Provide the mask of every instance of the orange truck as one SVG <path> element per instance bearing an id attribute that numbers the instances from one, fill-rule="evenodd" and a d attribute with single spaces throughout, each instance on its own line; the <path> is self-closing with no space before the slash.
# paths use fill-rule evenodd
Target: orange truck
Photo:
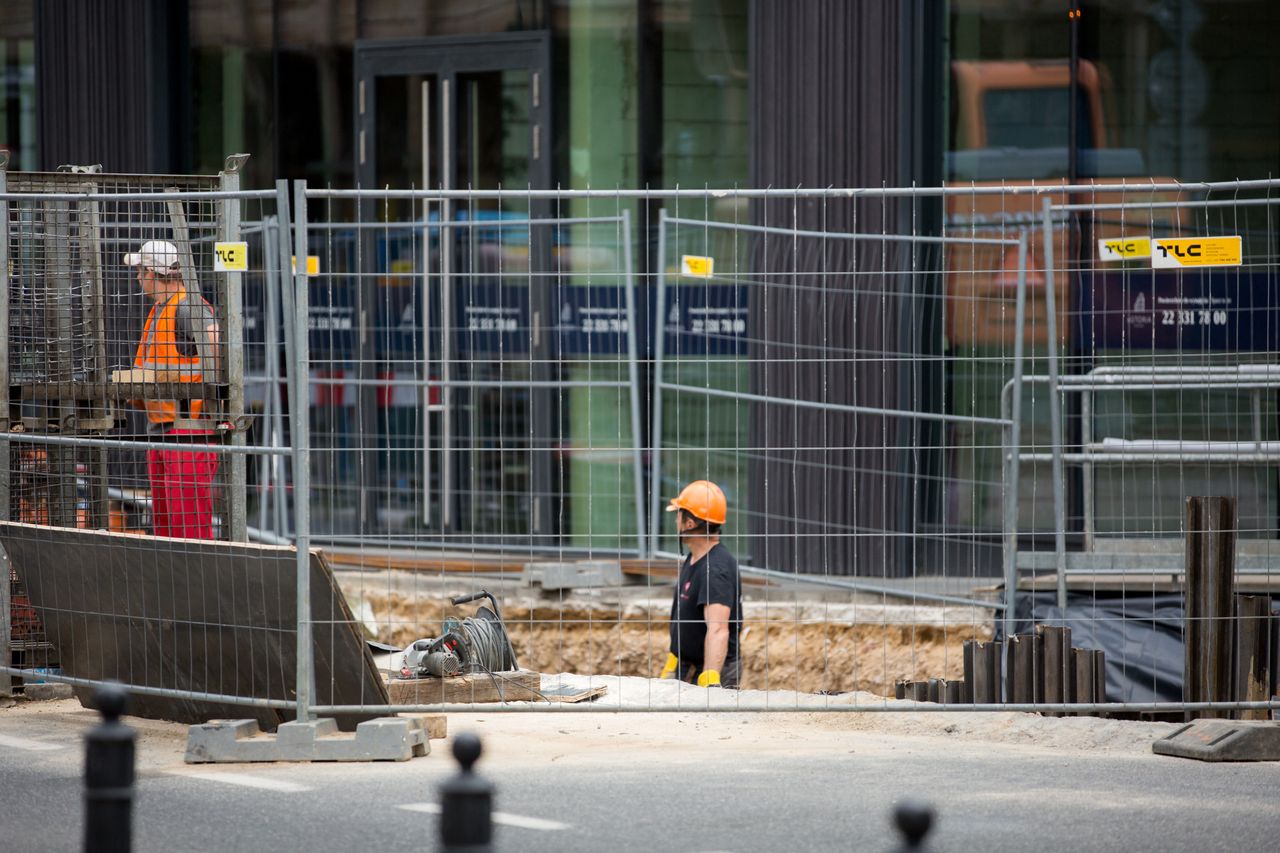
<path id="1" fill-rule="evenodd" d="M 1070 81 L 1066 60 L 1044 61 L 955 61 L 952 65 L 955 144 L 947 159 L 948 186 L 981 188 L 1033 184 L 1059 188 L 1066 182 L 1067 150 L 1063 136 L 1067 122 Z M 947 339 L 952 346 L 1009 346 L 1015 338 L 1016 248 L 951 245 L 947 253 Z M 1067 203 L 1067 194 L 1058 189 L 1039 193 L 978 193 L 947 196 L 946 231 L 951 237 L 1016 238 L 1019 226 L 1033 224 L 1029 245 L 1027 313 L 1023 338 L 1030 346 L 1047 344 L 1041 221 L 1043 200 L 1047 195 L 1056 204 Z M 1074 203 L 1146 202 L 1172 198 L 1173 194 L 1142 191 L 1142 185 L 1169 180 L 1148 176 L 1140 151 L 1114 147 L 1107 134 L 1106 96 L 1110 86 L 1105 74 L 1091 62 L 1081 60 L 1078 72 L 1078 143 L 1081 184 L 1134 184 L 1134 191 L 1077 193 Z M 1093 219 L 1091 239 L 1107 239 L 1150 234 L 1154 226 L 1164 233 L 1178 213 L 1168 210 L 1135 210 L 1124 213 L 1113 211 Z M 1078 257 L 1092 257 L 1092 250 L 1082 253 L 1077 236 L 1068 245 L 1065 221 L 1055 231 L 1055 268 L 1062 271 Z M 1055 276 L 1059 338 L 1064 341 L 1069 328 L 1064 319 L 1071 303 L 1070 276 Z"/>

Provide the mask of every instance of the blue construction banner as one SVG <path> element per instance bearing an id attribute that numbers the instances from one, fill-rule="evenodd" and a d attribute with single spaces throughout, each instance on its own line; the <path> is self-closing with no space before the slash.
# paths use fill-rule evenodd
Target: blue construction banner
<path id="1" fill-rule="evenodd" d="M 668 287 L 666 294 L 666 308 L 662 326 L 665 336 L 664 345 L 667 356 L 746 355 L 749 326 L 749 292 L 747 286 L 719 284 L 682 284 Z"/>
<path id="2" fill-rule="evenodd" d="M 308 322 L 309 334 L 308 342 L 312 358 L 327 361 L 342 361 L 354 357 L 357 344 L 356 288 L 354 281 L 334 278 L 313 280 L 313 286 L 309 292 L 310 305 Z"/>
<path id="3" fill-rule="evenodd" d="M 547 323 L 561 357 L 626 357 L 631 321 L 637 322 L 637 355 L 643 359 L 653 349 L 655 293 L 652 288 L 640 288 L 635 295 L 636 318 L 628 318 L 624 287 L 612 285 L 556 286 L 554 297 L 557 312 Z M 528 357 L 531 339 L 528 283 L 506 283 L 480 277 L 459 277 L 452 313 L 454 356 L 460 359 Z M 740 285 L 676 285 L 668 288 L 665 330 L 667 356 L 745 355 L 748 326 L 748 289 Z M 430 323 L 424 322 L 421 277 L 406 277 L 392 286 L 380 286 L 375 292 L 376 303 L 365 314 L 376 356 L 394 360 L 414 360 L 422 357 L 424 328 L 431 329 L 432 357 L 439 357 L 440 307 L 438 287 L 432 282 Z M 354 277 L 331 275 L 317 279 L 310 293 L 309 342 L 313 359 L 334 363 L 353 362 L 358 358 L 358 284 Z M 245 342 L 260 345 L 265 339 L 265 315 L 260 304 L 245 305 Z"/>
<path id="4" fill-rule="evenodd" d="M 374 310 L 375 322 L 372 332 L 374 350 L 382 357 L 398 360 L 417 360 L 422 358 L 423 329 L 428 326 L 422 320 L 422 291 L 420 277 L 395 277 L 396 285 L 379 287 L 376 292 L 377 303 Z M 439 305 L 433 301 L 430 328 L 439 329 Z"/>
<path id="5" fill-rule="evenodd" d="M 632 319 L 628 317 L 624 287 L 611 285 L 594 286 L 570 286 L 559 288 L 558 297 L 560 304 L 557 328 L 559 351 L 562 356 L 625 356 L 628 351 L 628 336 Z M 649 302 L 636 297 L 636 313 L 641 313 L 641 305 Z M 641 334 L 650 325 L 641 320 L 636 334 Z M 637 351 L 642 352 L 643 346 L 637 341 Z"/>
<path id="6" fill-rule="evenodd" d="M 524 284 L 502 284 L 492 279 L 470 278 L 456 291 L 453 315 L 455 355 L 461 358 L 528 356 L 531 336 L 528 286 Z M 626 356 L 629 326 L 624 289 L 618 285 L 562 286 L 556 288 L 557 313 L 552 321 L 561 356 Z M 422 353 L 422 310 L 421 287 L 400 287 L 397 294 L 380 294 L 376 342 L 380 352 L 395 358 L 409 358 Z M 433 287 L 432 304 L 433 353 L 438 354 L 439 300 Z M 649 325 L 641 322 L 640 333 Z"/>
<path id="7" fill-rule="evenodd" d="M 471 278 L 455 291 L 453 317 L 455 353 L 460 358 L 492 357 L 499 358 L 529 354 L 531 336 L 528 286 L 524 284 L 504 284 Z"/>
<path id="8" fill-rule="evenodd" d="M 356 343 L 356 295 L 353 281 L 342 278 L 326 278 L 315 280 L 309 296 L 310 301 L 308 321 L 310 353 L 313 359 L 324 361 L 341 361 L 355 358 Z M 266 311 L 261 293 L 245 301 L 242 309 L 244 342 L 247 347 L 259 351 L 266 343 Z M 276 342 L 278 346 L 284 347 L 283 310 L 281 306 L 277 312 Z"/>
<path id="9" fill-rule="evenodd" d="M 1091 274 L 1092 311 L 1088 345 L 1097 350 L 1107 349 L 1215 352 L 1274 352 L 1280 344 L 1280 281 L 1265 272 L 1253 272 L 1237 267 L 1198 270 L 1130 270 Z"/>

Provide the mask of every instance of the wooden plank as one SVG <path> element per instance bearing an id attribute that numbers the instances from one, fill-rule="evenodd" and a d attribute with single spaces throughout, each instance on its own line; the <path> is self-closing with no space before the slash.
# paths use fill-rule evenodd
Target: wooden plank
<path id="1" fill-rule="evenodd" d="M 388 684 L 391 705 L 402 705 L 496 703 L 504 701 L 540 701 L 541 674 L 526 670 L 496 673 L 491 677 L 488 673 L 473 673 L 443 678 L 391 679 Z"/>
<path id="2" fill-rule="evenodd" d="M 142 378 L 114 379 L 110 382 L 56 382 L 13 386 L 10 391 L 22 399 L 35 401 L 54 400 L 124 401 L 136 399 L 207 399 L 223 396 L 225 386 L 215 383 L 171 381 L 154 380 L 149 382 Z M 134 374 L 155 373 L 150 371 L 133 370 L 116 373 Z"/>
<path id="3" fill-rule="evenodd" d="M 525 563 L 497 557 L 456 558 L 448 557 L 424 557 L 419 554 L 373 553 L 356 553 L 326 550 L 326 558 L 331 565 L 338 566 L 371 569 L 389 569 L 451 573 L 508 573 L 517 574 L 523 572 Z"/>

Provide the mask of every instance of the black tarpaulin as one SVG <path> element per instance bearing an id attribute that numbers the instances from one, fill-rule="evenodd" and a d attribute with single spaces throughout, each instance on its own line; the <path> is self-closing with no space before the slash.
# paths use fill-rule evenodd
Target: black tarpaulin
<path id="1" fill-rule="evenodd" d="M 1014 631 L 1018 633 L 1033 631 L 1035 623 L 1070 627 L 1073 647 L 1101 649 L 1105 655 L 1106 700 L 1112 702 L 1180 702 L 1183 698 L 1184 643 L 1183 638 L 1184 603 L 1182 593 L 1160 593 L 1148 594 L 1069 592 L 1065 610 L 1057 606 L 1055 592 L 1020 592 L 1016 599 Z M 1272 614 L 1280 614 L 1280 602 L 1272 599 Z M 1274 686 L 1276 665 L 1273 651 L 1272 676 Z"/>

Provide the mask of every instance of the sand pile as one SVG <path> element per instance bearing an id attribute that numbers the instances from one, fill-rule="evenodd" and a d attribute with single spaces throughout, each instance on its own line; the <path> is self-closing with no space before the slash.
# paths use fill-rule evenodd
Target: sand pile
<path id="1" fill-rule="evenodd" d="M 966 608 L 957 609 L 805 604 L 770 605 L 760 602 L 745 603 L 746 628 L 741 639 L 745 687 L 760 690 L 792 690 L 804 693 L 864 691 L 891 696 L 894 681 L 961 677 L 963 672 L 961 645 L 965 639 L 990 637 L 989 616 L 985 622 Z M 505 601 L 502 608 L 521 667 L 547 673 L 573 672 L 583 675 L 652 676 L 660 671 L 668 648 L 667 602 L 658 600 L 609 605 L 587 602 L 548 606 L 535 601 Z M 445 616 L 467 616 L 472 608 L 456 609 L 441 598 L 367 594 L 362 601 L 381 641 L 403 646 L 419 638 L 437 635 Z"/>

